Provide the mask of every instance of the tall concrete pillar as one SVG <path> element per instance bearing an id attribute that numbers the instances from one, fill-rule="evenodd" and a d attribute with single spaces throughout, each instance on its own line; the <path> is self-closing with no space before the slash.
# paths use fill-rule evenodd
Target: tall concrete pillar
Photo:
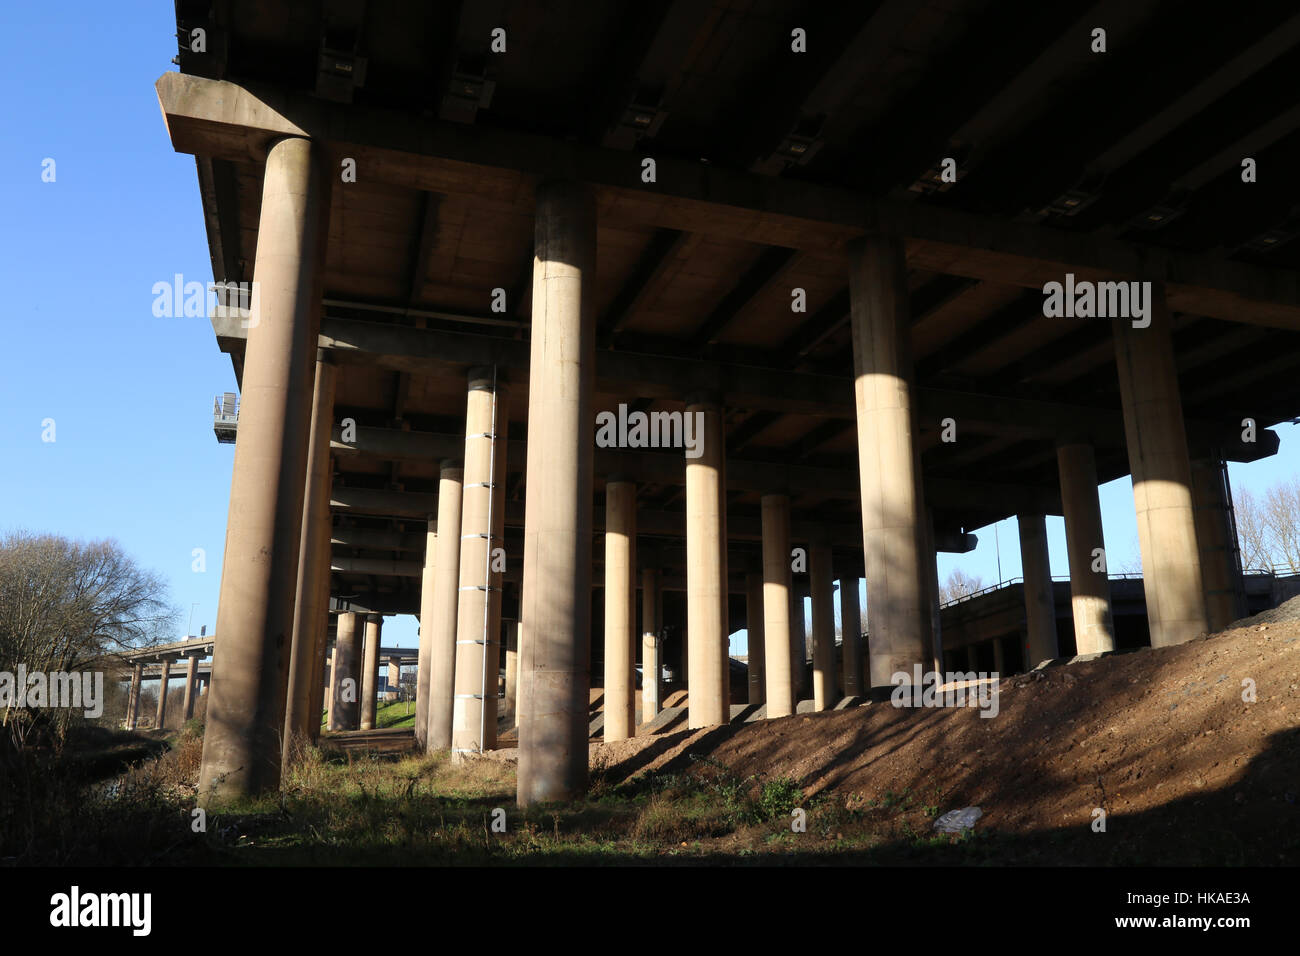
<path id="1" fill-rule="evenodd" d="M 170 677 L 171 658 L 164 658 L 161 662 L 161 673 L 155 723 L 155 729 L 164 729 L 166 710 L 167 693 Z"/>
<path id="2" fill-rule="evenodd" d="M 387 690 L 385 696 L 385 700 L 390 701 L 397 701 L 400 696 L 400 658 L 394 657 L 390 657 L 388 661 Z"/>
<path id="3" fill-rule="evenodd" d="M 1230 496 L 1225 463 L 1217 457 L 1192 459 L 1191 466 L 1197 539 L 1200 549 L 1208 627 L 1212 631 L 1218 631 L 1246 615 L 1243 597 L 1241 563 L 1230 512 Z"/>
<path id="4" fill-rule="evenodd" d="M 215 647 L 199 786 L 200 802 L 214 805 L 279 787 L 282 742 L 310 427 L 313 367 L 319 326 L 321 271 L 328 216 L 328 181 L 309 140 L 291 137 L 274 142 L 266 158 L 254 275 L 253 314 L 249 323 L 219 604 Z"/>
<path id="5" fill-rule="evenodd" d="M 872 689 L 892 689 L 891 676 L 898 671 L 910 675 L 915 664 L 927 665 L 931 658 L 932 622 L 925 581 L 927 563 L 923 542 L 926 512 L 914 439 L 908 288 L 903 243 L 899 237 L 876 235 L 855 242 L 851 250 L 851 325 L 854 361 L 865 563 L 870 617 L 869 651 Z"/>
<path id="6" fill-rule="evenodd" d="M 814 710 L 823 711 L 833 707 L 839 698 L 836 676 L 834 639 L 834 591 L 831 549 L 827 544 L 817 543 L 810 548 L 810 582 L 813 647 L 813 690 Z"/>
<path id="7" fill-rule="evenodd" d="M 612 479 L 606 482 L 604 629 L 604 741 L 625 740 L 635 734 L 635 703 L 633 695 L 635 686 L 636 512 L 636 485 L 631 481 Z"/>
<path id="8" fill-rule="evenodd" d="M 1020 546 L 1026 615 L 1026 659 L 1030 669 L 1042 661 L 1059 658 L 1053 585 L 1051 580 L 1048 542 L 1044 515 L 1024 513 L 1017 516 Z"/>
<path id="9" fill-rule="evenodd" d="M 1098 557 L 1105 554 L 1094 452 L 1090 445 L 1079 443 L 1060 444 L 1057 451 L 1062 503 L 1064 513 L 1071 580 L 1071 603 L 1078 654 L 1098 653 L 1114 649 L 1114 641 L 1109 583 L 1105 563 Z"/>
<path id="10" fill-rule="evenodd" d="M 142 673 L 143 667 L 140 661 L 133 662 L 131 682 L 128 697 L 128 706 L 126 724 L 126 729 L 135 730 L 138 725 L 140 700 L 142 688 Z"/>
<path id="11" fill-rule="evenodd" d="M 857 577 L 842 577 L 840 581 L 840 598 L 843 668 L 843 691 L 845 696 L 857 696 L 862 694 L 861 623 L 859 581 Z"/>
<path id="12" fill-rule="evenodd" d="M 517 800 L 520 805 L 576 797 L 586 791 L 588 776 L 588 713 L 591 600 L 593 399 L 595 328 L 596 210 L 590 187 L 574 182 L 549 182 L 538 187 L 535 232 L 527 449 L 524 573 L 521 616 L 525 629 L 520 692 L 520 745 Z"/>
<path id="13" fill-rule="evenodd" d="M 690 689 L 688 697 L 688 726 L 692 729 L 728 723 L 728 590 L 725 511 L 725 460 L 722 409 L 715 401 L 691 401 L 686 406 L 686 415 L 697 417 L 700 457 L 686 459 L 686 543 Z"/>
<path id="14" fill-rule="evenodd" d="M 764 582 L 762 572 L 751 572 L 746 575 L 746 601 L 748 676 L 748 704 L 752 706 L 762 705 L 765 701 L 765 677 Z"/>
<path id="15" fill-rule="evenodd" d="M 662 599 L 658 569 L 646 568 L 642 573 L 642 722 L 650 722 L 660 711 L 660 677 L 662 670 Z"/>
<path id="16" fill-rule="evenodd" d="M 318 350 L 315 369 L 303 517 L 301 529 L 285 721 L 285 740 L 310 737 L 311 710 L 317 674 L 323 657 L 323 618 L 327 615 L 330 572 L 330 523 L 329 508 L 331 485 L 330 444 L 337 368 L 326 353 Z M 284 759 L 288 760 L 293 749 L 285 747 Z"/>
<path id="17" fill-rule="evenodd" d="M 940 601 L 940 584 L 938 573 L 933 514 L 928 508 L 923 525 L 923 545 L 924 591 L 928 608 L 931 628 L 930 637 L 931 658 L 935 672 L 942 671 L 944 657 Z"/>
<path id="18" fill-rule="evenodd" d="M 375 730 L 378 692 L 378 675 L 380 663 L 380 650 L 382 619 L 380 614 L 370 614 L 366 616 L 363 651 L 360 709 L 360 730 Z"/>
<path id="19" fill-rule="evenodd" d="M 355 612 L 343 612 L 338 617 L 337 630 L 332 667 L 332 705 L 330 713 L 329 731 L 349 731 L 359 729 L 359 703 L 358 696 L 360 692 L 358 667 L 360 658 L 360 615 Z"/>
<path id="20" fill-rule="evenodd" d="M 336 714 L 335 701 L 335 677 L 338 669 L 334 666 L 337 652 L 337 639 L 328 642 L 327 651 L 328 659 L 324 665 L 325 679 L 325 684 L 323 696 L 323 703 L 325 711 L 324 720 L 325 728 L 332 731 L 335 727 Z"/>
<path id="21" fill-rule="evenodd" d="M 505 651 L 505 688 L 503 704 L 503 716 L 516 717 L 517 711 L 518 647 L 519 626 L 517 621 L 504 621 L 503 626 L 506 644 Z"/>
<path id="22" fill-rule="evenodd" d="M 791 633 L 790 502 L 787 494 L 768 494 L 761 497 L 761 514 L 763 573 L 763 620 L 766 715 L 769 719 L 794 714 L 795 705 L 791 666 Z"/>
<path id="23" fill-rule="evenodd" d="M 420 714 L 418 688 L 416 726 L 427 725 L 427 750 L 449 749 L 452 745 L 452 723 L 455 698 L 458 618 L 460 594 L 461 536 L 464 470 L 459 459 L 442 462 L 440 473 L 437 526 L 446 529 L 444 534 L 436 535 L 434 524 L 430 524 L 425 555 L 435 555 L 431 568 L 427 563 L 424 577 L 426 587 L 421 596 L 422 621 L 426 622 L 429 644 L 425 697 L 427 701 L 424 717 Z"/>
<path id="24" fill-rule="evenodd" d="M 322 726 L 322 713 L 332 698 L 328 696 L 329 670 L 328 662 L 333 654 L 329 632 L 331 624 L 329 587 L 328 583 L 322 596 L 322 610 L 318 620 L 317 647 L 314 674 L 312 684 L 307 726 L 308 737 L 314 743 L 318 741 Z M 325 560 L 328 564 L 328 553 L 331 547 L 332 525 L 330 517 L 326 514 L 321 522 L 325 525 L 322 548 L 326 553 Z"/>
<path id="25" fill-rule="evenodd" d="M 509 392 L 493 368 L 470 370 L 467 408 L 455 673 L 455 696 L 452 721 L 452 760 L 496 747 L 500 649 L 501 588 L 504 559 L 504 518 Z"/>
<path id="26" fill-rule="evenodd" d="M 1186 642 L 1209 630 L 1201 563 L 1192 498 L 1192 479 L 1171 337 L 1171 314 L 1167 306 L 1164 281 L 1151 282 L 1149 326 L 1136 329 L 1128 319 L 1112 322 L 1143 566 L 1143 578 L 1152 647 L 1166 646 Z"/>
<path id="27" fill-rule="evenodd" d="M 808 615 L 804 599 L 806 573 L 802 582 L 792 575 L 789 618 L 790 624 L 790 646 L 793 694 L 796 703 L 810 698 L 811 690 L 809 668 L 809 638 Z"/>
<path id="28" fill-rule="evenodd" d="M 185 692 L 183 700 L 183 721 L 189 721 L 193 716 L 199 655 L 192 653 L 186 656 Z"/>
<path id="29" fill-rule="evenodd" d="M 516 656 L 516 673 L 513 686 L 514 690 L 514 695 L 512 707 L 513 725 L 517 730 L 519 726 L 521 708 L 520 704 L 525 643 L 526 637 L 525 629 L 522 621 L 516 621 L 514 628 L 514 632 L 517 651 Z"/>
<path id="30" fill-rule="evenodd" d="M 994 660 L 994 671 L 1000 675 L 1006 674 L 1003 643 L 999 637 L 992 641 Z"/>

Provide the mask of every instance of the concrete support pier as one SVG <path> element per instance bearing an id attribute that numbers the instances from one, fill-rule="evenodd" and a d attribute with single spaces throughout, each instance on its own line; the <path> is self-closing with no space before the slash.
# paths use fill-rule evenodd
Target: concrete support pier
<path id="1" fill-rule="evenodd" d="M 400 694 L 400 669 L 401 671 L 400 659 L 395 657 L 390 657 L 387 662 L 388 671 L 387 676 L 387 689 L 385 695 L 385 701 L 398 701 Z"/>
<path id="2" fill-rule="evenodd" d="M 1050 574 L 1050 563 L 1045 518 L 1043 514 L 1022 514 L 1017 515 L 1026 615 L 1026 662 L 1029 669 L 1044 661 L 1059 657 L 1053 587 Z"/>
<path id="3" fill-rule="evenodd" d="M 603 740 L 610 741 L 627 739 L 635 734 L 635 660 L 636 560 L 636 485 L 630 481 L 613 479 L 606 482 L 604 630 L 604 709 Z"/>
<path id="4" fill-rule="evenodd" d="M 1221 630 L 1234 621 L 1246 616 L 1240 554 L 1230 510 L 1231 496 L 1225 461 L 1216 457 L 1192 459 L 1191 466 L 1197 539 L 1200 551 L 1208 625 L 1211 631 Z"/>
<path id="5" fill-rule="evenodd" d="M 366 618 L 363 651 L 360 711 L 360 729 L 365 730 L 375 729 L 378 694 L 378 676 L 380 664 L 380 648 L 382 625 L 382 617 L 378 614 L 369 614 Z"/>
<path id="6" fill-rule="evenodd" d="M 509 391 L 493 367 L 471 369 L 467 402 L 463 492 L 462 499 L 459 589 L 456 629 L 455 694 L 452 719 L 452 760 L 462 760 L 466 755 L 496 748 L 499 681 L 502 577 L 506 557 L 504 551 L 504 518 Z"/>
<path id="7" fill-rule="evenodd" d="M 330 496 L 331 486 L 330 445 L 337 369 L 326 352 L 318 351 L 315 369 L 303 517 L 301 531 L 285 721 L 285 740 L 289 741 L 310 737 L 314 691 L 324 653 L 325 618 L 328 614 L 330 563 Z M 288 760 L 293 749 L 285 747 L 284 759 Z M 318 710 L 314 719 L 319 724 Z"/>
<path id="8" fill-rule="evenodd" d="M 1209 630 L 1192 497 L 1192 479 L 1171 337 L 1171 315 L 1167 307 L 1164 282 L 1151 282 L 1149 326 L 1135 329 L 1130 321 L 1117 321 L 1112 324 L 1143 567 L 1143 578 L 1152 647 L 1168 646 L 1188 641 Z"/>
<path id="9" fill-rule="evenodd" d="M 276 141 L 267 153 L 253 279 L 257 286 L 248 332 L 216 632 L 222 636 L 215 646 L 199 785 L 199 802 L 212 805 L 278 788 L 281 771 L 281 740 L 284 724 L 310 424 L 313 368 L 319 325 L 322 261 L 328 214 L 328 183 L 309 140 L 292 136 Z"/>
<path id="10" fill-rule="evenodd" d="M 834 590 L 831 548 L 824 544 L 814 544 L 810 550 L 810 581 L 813 647 L 813 690 L 814 710 L 823 711 L 831 708 L 840 699 L 836 678 L 834 635 Z"/>
<path id="11" fill-rule="evenodd" d="M 520 737 L 517 798 L 520 805 L 577 797 L 586 791 L 588 776 L 589 657 L 591 633 L 593 402 L 595 327 L 596 211 L 591 188 L 575 182 L 548 182 L 537 189 L 532 307 L 522 609 L 525 630 L 520 692 Z"/>
<path id="12" fill-rule="evenodd" d="M 155 729 L 165 729 L 166 707 L 172 658 L 164 658 L 161 662 L 161 672 L 158 697 L 155 720 Z"/>
<path id="13" fill-rule="evenodd" d="M 1105 554 L 1094 452 L 1090 444 L 1070 443 L 1058 446 L 1057 452 L 1062 504 L 1064 513 L 1071 582 L 1071 600 L 1077 654 L 1106 652 L 1114 649 L 1114 641 L 1109 582 L 1105 563 L 1098 558 Z"/>
<path id="14" fill-rule="evenodd" d="M 186 656 L 185 690 L 183 701 L 183 721 L 189 721 L 193 716 L 197 685 L 197 675 L 198 663 L 200 655 L 192 653 Z"/>
<path id="15" fill-rule="evenodd" d="M 417 698 L 416 726 L 426 725 L 428 750 L 449 749 L 452 745 L 452 721 L 454 708 L 460 575 L 462 506 L 464 473 L 459 459 L 443 461 L 440 471 L 437 521 L 430 523 L 426 546 L 426 562 L 432 560 L 432 568 L 427 562 L 424 576 L 425 588 L 421 594 L 422 622 L 421 636 L 429 635 L 428 666 L 424 695 L 427 702 L 422 718 Z M 436 527 L 446 528 L 446 534 L 437 535 Z"/>
<path id="16" fill-rule="evenodd" d="M 923 547 L 926 513 L 914 441 L 912 365 L 910 351 L 910 318 L 904 245 L 897 236 L 875 235 L 855 242 L 851 247 L 850 295 L 865 563 L 870 621 L 869 645 L 870 685 L 874 690 L 892 689 L 891 676 L 898 671 L 911 675 L 914 664 L 930 667 L 932 627 L 925 576 L 928 566 Z"/>
<path id="17" fill-rule="evenodd" d="M 791 605 L 790 506 L 789 496 L 785 494 L 768 494 L 761 497 L 761 521 L 763 568 L 763 615 L 766 716 L 770 718 L 793 715 L 795 706 L 792 676 L 790 609 Z"/>
<path id="18" fill-rule="evenodd" d="M 840 582 L 840 596 L 843 672 L 843 692 L 845 696 L 858 696 L 864 692 L 862 684 L 861 637 L 862 632 L 859 587 L 859 579 L 855 577 L 841 577 Z"/>
<path id="19" fill-rule="evenodd" d="M 658 570 L 653 568 L 647 568 L 642 570 L 642 722 L 650 722 L 660 711 L 660 678 L 662 670 L 662 599 Z"/>
<path id="20" fill-rule="evenodd" d="M 764 589 L 763 574 L 756 572 L 746 574 L 746 601 L 748 676 L 748 704 L 752 706 L 762 705 L 765 701 L 765 657 L 764 606 L 763 593 Z"/>
<path id="21" fill-rule="evenodd" d="M 332 666 L 332 704 L 329 719 L 329 731 L 359 730 L 359 692 L 358 667 L 360 656 L 360 615 L 355 612 L 345 612 L 338 615 L 337 631 Z"/>
<path id="22" fill-rule="evenodd" d="M 142 683 L 142 664 L 138 661 L 133 664 L 131 682 L 129 687 L 126 725 L 126 729 L 133 730 L 137 729 Z"/>
<path id="23" fill-rule="evenodd" d="M 725 504 L 725 462 L 722 409 L 715 401 L 687 402 L 686 416 L 695 416 L 702 426 L 698 431 L 700 457 L 686 459 L 686 544 L 689 659 L 688 727 L 694 729 L 728 723 L 728 591 Z"/>

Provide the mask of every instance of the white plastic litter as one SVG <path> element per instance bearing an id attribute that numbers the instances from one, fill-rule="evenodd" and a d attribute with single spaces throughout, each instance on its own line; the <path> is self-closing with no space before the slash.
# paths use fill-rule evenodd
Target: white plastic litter
<path id="1" fill-rule="evenodd" d="M 982 810 L 978 807 L 972 806 L 945 813 L 936 820 L 934 827 L 938 831 L 948 833 L 959 833 L 974 826 L 975 822 L 982 816 Z"/>

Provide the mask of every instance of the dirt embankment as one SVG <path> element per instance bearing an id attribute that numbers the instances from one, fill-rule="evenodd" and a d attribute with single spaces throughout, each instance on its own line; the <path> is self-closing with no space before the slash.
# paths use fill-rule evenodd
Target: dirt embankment
<path id="1" fill-rule="evenodd" d="M 1140 834 L 1163 845 L 1178 839 L 1216 845 L 1216 859 L 1246 863 L 1300 863 L 1300 620 L 1247 625 L 1170 648 L 1150 649 L 1048 669 L 1000 681 L 997 717 L 984 718 L 975 708 L 902 709 L 880 703 L 844 710 L 592 746 L 592 761 L 616 781 L 649 771 L 683 769 L 705 754 L 745 778 L 795 777 L 808 796 L 827 791 L 870 799 L 906 792 L 943 810 L 977 804 L 985 813 L 978 827 L 1010 835 L 1055 831 L 1091 833 L 1097 807 L 1107 811 L 1107 833 Z M 1079 843 L 1102 847 L 1102 839 Z"/>

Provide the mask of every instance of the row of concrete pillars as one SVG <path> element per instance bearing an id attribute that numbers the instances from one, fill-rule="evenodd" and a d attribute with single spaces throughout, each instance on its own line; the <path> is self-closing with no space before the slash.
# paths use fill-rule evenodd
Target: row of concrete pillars
<path id="1" fill-rule="evenodd" d="M 290 136 L 273 144 L 267 158 L 254 279 L 261 284 L 260 312 L 249 328 L 221 595 L 214 676 L 200 785 L 204 800 L 239 795 L 279 785 L 282 729 L 300 727 L 321 680 L 329 561 L 328 454 L 334 371 L 325 355 L 314 364 L 329 183 L 310 141 Z M 555 181 L 537 187 L 529 383 L 521 639 L 518 651 L 519 803 L 570 798 L 586 790 L 591 617 L 596 235 L 596 206 L 589 186 Z M 867 668 L 872 688 L 934 661 L 937 636 L 933 534 L 919 469 L 904 243 L 884 231 L 847 247 L 864 553 L 870 623 Z M 489 370 L 471 376 L 464 462 L 445 462 L 425 559 L 419 700 L 429 701 L 415 723 L 427 746 L 448 746 L 458 755 L 492 745 L 501 577 L 491 556 L 501 542 L 505 388 Z M 1192 503 L 1192 484 L 1161 280 L 1155 276 L 1151 324 L 1144 329 L 1113 325 L 1154 645 L 1184 641 L 1207 628 L 1205 589 Z M 701 394 L 687 398 L 687 412 L 702 415 L 701 456 L 686 460 L 687 664 L 691 682 L 689 726 L 719 725 L 729 719 L 725 455 L 721 395 Z M 1105 650 L 1114 643 L 1104 571 L 1094 569 L 1094 551 L 1102 547 L 1095 464 L 1086 440 L 1063 442 L 1059 455 L 1079 650 Z M 762 498 L 764 693 L 769 718 L 791 713 L 789 497 L 775 488 Z M 612 475 L 608 491 L 607 632 L 619 645 L 606 655 L 607 680 L 617 693 L 613 727 L 627 728 L 636 489 Z M 1023 517 L 1027 588 L 1041 597 L 1047 570 L 1041 515 Z M 1032 656 L 1050 656 L 1053 641 L 1039 605 L 1031 634 Z M 831 697 L 825 637 L 813 646 L 821 700 Z M 814 633 L 826 634 L 828 590 L 814 586 Z M 813 574 L 822 586 L 830 580 L 827 552 L 814 547 Z"/>
<path id="2" fill-rule="evenodd" d="M 182 712 L 184 722 L 193 718 L 195 704 L 205 690 L 206 681 L 198 673 L 198 663 L 204 654 L 187 654 Z M 126 729 L 133 730 L 138 727 L 141 694 L 143 687 L 143 662 L 135 662 L 133 666 L 128 690 L 127 713 L 125 723 Z M 180 657 L 166 657 L 161 660 L 161 670 L 154 725 L 154 729 L 164 729 L 172 664 L 179 661 Z"/>

